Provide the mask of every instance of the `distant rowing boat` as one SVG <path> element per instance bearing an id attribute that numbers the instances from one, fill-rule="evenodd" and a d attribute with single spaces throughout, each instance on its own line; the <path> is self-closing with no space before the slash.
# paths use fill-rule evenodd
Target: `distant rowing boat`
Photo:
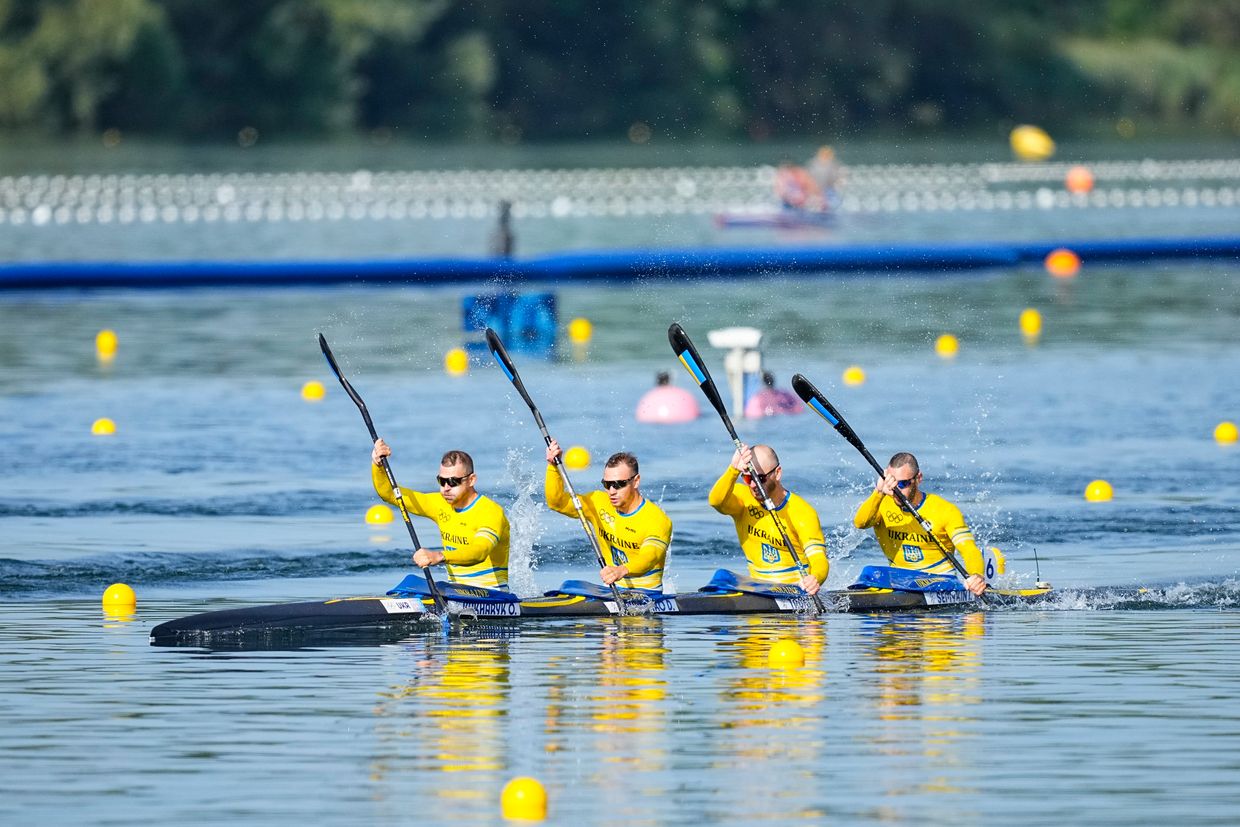
<path id="1" fill-rule="evenodd" d="M 716 214 L 714 218 L 716 225 L 722 228 L 764 228 L 783 229 L 816 228 L 829 226 L 835 223 L 836 215 L 831 210 L 815 211 L 777 207 L 770 207 L 759 210 L 743 211 L 729 211 Z"/>
<path id="2" fill-rule="evenodd" d="M 152 645 L 202 645 L 229 638 L 252 637 L 268 638 L 285 634 L 327 633 L 350 629 L 407 627 L 433 617 L 434 604 L 421 578 L 412 574 L 386 596 L 358 597 L 221 610 L 192 615 L 156 625 L 149 634 Z M 626 614 L 679 615 L 795 614 L 811 612 L 811 602 L 797 586 L 759 583 L 721 569 L 703 591 L 656 596 L 637 592 L 623 592 Z M 540 597 L 522 599 L 481 589 L 442 586 L 451 616 L 497 619 L 607 617 L 621 613 L 609 590 L 593 584 L 570 580 L 559 589 Z M 980 602 L 963 588 L 932 587 L 907 591 L 908 581 L 889 581 L 895 588 L 862 587 L 819 593 L 827 612 L 874 612 L 915 611 L 976 605 Z M 992 603 L 1020 604 L 1038 601 L 1050 593 L 1050 587 L 1027 589 L 991 589 Z M 952 578 L 941 578 L 936 581 L 946 585 Z"/>

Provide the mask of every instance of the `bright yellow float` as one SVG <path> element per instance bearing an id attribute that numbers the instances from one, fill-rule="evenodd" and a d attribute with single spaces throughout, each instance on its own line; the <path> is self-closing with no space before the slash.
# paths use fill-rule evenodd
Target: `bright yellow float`
<path id="1" fill-rule="evenodd" d="M 547 817 L 547 796 L 545 788 L 537 779 L 522 776 L 511 779 L 504 787 L 501 794 L 501 809 L 503 817 L 510 820 L 541 821 Z"/>
<path id="2" fill-rule="evenodd" d="M 1113 489 L 1110 483 L 1105 480 L 1098 479 L 1089 483 L 1085 490 L 1084 495 L 1085 499 L 1090 502 L 1104 502 L 1112 500 L 1113 496 Z"/>
<path id="3" fill-rule="evenodd" d="M 866 372 L 860 367 L 855 365 L 847 368 L 842 375 L 842 380 L 845 385 L 854 386 L 862 385 L 866 380 Z"/>
<path id="4" fill-rule="evenodd" d="M 322 382 L 316 380 L 312 380 L 305 383 L 302 387 L 300 393 L 303 400 L 311 402 L 321 401 L 325 397 L 326 389 Z"/>
<path id="5" fill-rule="evenodd" d="M 563 458 L 564 466 L 571 470 L 582 470 L 590 466 L 591 456 L 587 449 L 581 446 L 573 446 L 564 452 Z"/>

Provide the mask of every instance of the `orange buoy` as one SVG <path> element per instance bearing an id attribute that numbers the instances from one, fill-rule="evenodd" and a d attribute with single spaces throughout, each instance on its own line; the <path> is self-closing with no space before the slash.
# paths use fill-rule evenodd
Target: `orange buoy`
<path id="1" fill-rule="evenodd" d="M 1085 194 L 1091 192 L 1094 186 L 1094 177 L 1092 173 L 1087 167 L 1080 165 L 1073 165 L 1067 172 L 1065 178 L 1065 186 L 1069 192 L 1076 194 Z"/>
<path id="2" fill-rule="evenodd" d="M 1079 273 L 1081 266 L 1081 261 L 1078 255 L 1072 251 L 1065 248 L 1060 248 L 1054 250 L 1047 255 L 1044 261 L 1045 269 L 1053 276 L 1057 278 L 1073 278 Z"/>

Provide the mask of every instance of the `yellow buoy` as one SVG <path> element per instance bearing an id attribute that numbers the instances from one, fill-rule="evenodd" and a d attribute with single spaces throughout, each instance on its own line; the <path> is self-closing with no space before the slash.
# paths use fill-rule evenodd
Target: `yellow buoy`
<path id="1" fill-rule="evenodd" d="M 1237 442 L 1238 436 L 1238 429 L 1235 423 L 1229 421 L 1225 421 L 1218 424 L 1214 430 L 1214 437 L 1217 442 L 1222 445 L 1233 444 Z"/>
<path id="2" fill-rule="evenodd" d="M 302 387 L 300 392 L 303 400 L 313 402 L 321 401 L 325 397 L 326 389 L 323 383 L 316 380 L 312 380 L 305 383 Z"/>
<path id="3" fill-rule="evenodd" d="M 564 465 L 571 470 L 581 470 L 587 468 L 590 464 L 591 460 L 591 456 L 587 449 L 581 446 L 572 446 L 564 453 L 563 458 Z"/>
<path id="4" fill-rule="evenodd" d="M 1054 250 L 1047 255 L 1044 261 L 1045 269 L 1053 276 L 1059 278 L 1071 278 L 1077 275 L 1081 267 L 1080 257 L 1072 251 L 1065 248 L 1060 248 Z"/>
<path id="5" fill-rule="evenodd" d="M 842 375 L 842 380 L 845 385 L 856 386 L 863 384 L 866 380 L 866 375 L 864 370 L 860 367 L 855 365 L 847 368 Z"/>
<path id="6" fill-rule="evenodd" d="M 104 417 L 96 420 L 92 423 L 91 430 L 92 435 L 100 436 L 101 435 L 114 435 L 116 432 L 116 425 L 112 419 Z"/>
<path id="7" fill-rule="evenodd" d="M 592 337 L 593 328 L 592 324 L 588 319 L 582 318 L 575 318 L 569 324 L 567 330 L 570 341 L 576 344 L 584 344 L 589 342 Z"/>
<path id="8" fill-rule="evenodd" d="M 1109 482 L 1099 479 L 1089 483 L 1085 490 L 1084 495 L 1085 499 L 1090 502 L 1101 502 L 1110 501 L 1113 497 L 1113 489 Z"/>
<path id="9" fill-rule="evenodd" d="M 1026 308 L 1021 313 L 1019 317 L 1019 327 L 1023 336 L 1030 339 L 1036 338 L 1042 333 L 1042 318 L 1040 312 L 1033 308 Z"/>
<path id="10" fill-rule="evenodd" d="M 803 648 L 797 641 L 790 639 L 781 639 L 774 642 L 769 651 L 768 662 L 771 667 L 788 668 L 797 668 L 804 665 L 805 657 Z"/>
<path id="11" fill-rule="evenodd" d="M 136 595 L 134 591 L 129 585 L 122 583 L 114 583 L 107 588 L 102 597 L 102 604 L 105 610 L 112 612 L 132 612 L 136 606 Z"/>
<path id="12" fill-rule="evenodd" d="M 1055 151 L 1055 143 L 1045 131 L 1037 126 L 1027 125 L 1019 125 L 1012 130 L 1009 137 L 1010 146 L 1017 158 L 1023 161 L 1042 161 L 1051 157 Z"/>
<path id="13" fill-rule="evenodd" d="M 510 780 L 504 787 L 501 794 L 501 811 L 504 818 L 512 820 L 540 821 L 547 817 L 547 796 L 545 788 L 538 780 L 531 777 L 517 777 Z"/>
<path id="14" fill-rule="evenodd" d="M 95 340 L 97 357 L 103 361 L 110 361 L 115 357 L 118 346 L 118 338 L 116 333 L 110 329 L 105 329 L 98 332 Z"/>
<path id="15" fill-rule="evenodd" d="M 392 509 L 384 504 L 374 504 L 368 508 L 365 514 L 365 523 L 372 525 L 384 525 L 392 523 L 394 519 L 394 515 Z"/>
<path id="16" fill-rule="evenodd" d="M 953 358 L 958 354 L 959 348 L 959 342 L 956 336 L 952 334 L 943 334 L 936 338 L 934 347 L 937 354 L 944 359 L 949 359 Z"/>
<path id="17" fill-rule="evenodd" d="M 444 361 L 444 368 L 447 373 L 452 376 L 460 376 L 468 373 L 469 365 L 469 357 L 465 350 L 461 348 L 452 348 L 445 354 Z"/>
<path id="18" fill-rule="evenodd" d="M 1094 177 L 1092 173 L 1086 166 L 1074 165 L 1067 172 L 1065 178 L 1065 188 L 1075 194 L 1085 194 L 1093 190 L 1094 184 Z"/>

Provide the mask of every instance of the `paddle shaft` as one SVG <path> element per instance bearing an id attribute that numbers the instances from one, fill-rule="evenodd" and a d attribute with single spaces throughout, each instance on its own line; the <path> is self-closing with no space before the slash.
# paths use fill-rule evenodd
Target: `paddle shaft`
<path id="1" fill-rule="evenodd" d="M 529 408 L 546 445 L 550 446 L 553 440 L 538 408 L 526 390 L 518 372 L 499 336 L 491 328 L 486 329 L 486 338 L 490 349 L 497 362 L 501 367 Z M 557 456 L 555 464 L 582 527 L 594 552 L 600 569 L 605 568 L 607 564 L 603 556 L 596 532 L 585 517 L 583 505 L 572 484 L 561 456 Z M 617 609 L 620 614 L 625 614 L 625 606 L 617 586 L 613 583 L 609 585 L 617 603 Z"/>
<path id="2" fill-rule="evenodd" d="M 372 440 L 372 446 L 379 438 L 368 410 L 363 400 L 343 375 L 328 344 L 320 333 L 318 338 L 321 349 L 333 372 L 346 392 L 360 411 Z M 395 500 L 415 550 L 422 547 L 404 502 L 403 495 L 391 469 L 387 457 L 380 457 L 380 464 L 392 489 Z M 446 616 L 447 605 L 434 579 L 429 567 L 422 567 L 422 571 L 432 595 L 437 610 Z"/>
<path id="3" fill-rule="evenodd" d="M 737 451 L 741 452 L 744 446 L 734 426 L 716 386 L 710 374 L 688 336 L 677 322 L 669 326 L 669 341 L 674 352 L 699 385 L 719 415 Z M 775 506 L 765 488 L 752 460 L 748 466 L 748 471 L 762 495 L 762 505 L 769 514 L 791 556 L 801 578 L 808 576 L 807 568 L 776 512 Z M 821 614 L 825 609 L 818 594 L 810 596 L 816 611 Z"/>
<path id="4" fill-rule="evenodd" d="M 792 380 L 793 388 L 807 405 L 821 416 L 855 448 L 865 458 L 881 479 L 885 479 L 886 472 L 866 447 L 860 438 L 839 412 L 813 384 L 801 374 L 796 374 Z M 894 497 L 903 509 L 912 514 L 957 573 L 966 580 L 971 576 L 952 552 L 947 549 L 935 534 L 931 523 L 916 510 L 906 496 L 898 487 L 893 492 Z M 983 592 L 982 599 L 986 599 Z"/>

